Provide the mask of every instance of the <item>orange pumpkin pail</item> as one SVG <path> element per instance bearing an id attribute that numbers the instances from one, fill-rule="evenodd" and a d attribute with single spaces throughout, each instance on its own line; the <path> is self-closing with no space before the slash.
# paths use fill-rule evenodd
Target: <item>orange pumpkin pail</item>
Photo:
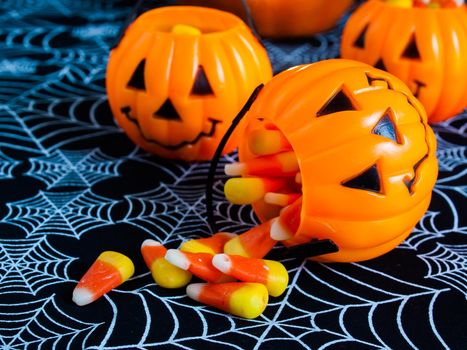
<path id="1" fill-rule="evenodd" d="M 366 260 L 383 254 L 394 248 L 407 237 L 428 208 L 437 175 L 436 143 L 434 133 L 428 124 L 424 108 L 403 82 L 388 73 L 356 61 L 335 59 L 293 68 L 274 77 L 261 91 L 244 118 L 245 128 L 239 147 L 239 157 L 241 162 L 253 161 L 257 156 L 250 151 L 248 141 L 250 133 L 260 130 L 280 130 L 292 147 L 299 165 L 301 177 L 302 206 L 299 227 L 293 238 L 284 242 L 288 247 L 308 242 L 314 239 L 331 239 L 339 248 L 339 252 L 320 256 L 315 260 L 344 262 Z M 255 212 L 262 221 L 278 216 L 280 208 L 260 200 L 252 204 Z"/>
<path id="2" fill-rule="evenodd" d="M 354 0 L 296 0 L 292 1 L 288 0 L 247 0 L 246 3 L 253 19 L 255 27 L 262 37 L 275 38 L 308 37 L 317 33 L 329 30 L 336 25 L 338 21 L 349 8 L 352 4 Z M 178 3 L 213 7 L 234 13 L 240 16 L 244 16 L 246 12 L 241 0 L 177 0 Z"/>
<path id="3" fill-rule="evenodd" d="M 405 8 L 394 6 L 382 1 L 370 0 L 356 10 L 349 19 L 344 29 L 341 48 L 341 54 L 343 58 L 359 60 L 394 74 L 406 83 L 414 95 L 423 103 L 431 123 L 442 121 L 459 113 L 467 106 L 467 46 L 467 5 L 453 8 Z"/>
<path id="4" fill-rule="evenodd" d="M 134 142 L 146 150 L 164 157 L 188 160 L 209 160 L 233 118 L 244 104 L 256 86 L 269 80 L 272 76 L 271 66 L 265 50 L 241 19 L 229 13 L 207 8 L 177 6 L 156 9 L 146 12 L 127 28 L 119 44 L 111 52 L 107 69 L 106 83 L 109 102 L 116 120 Z M 237 143 L 234 135 L 224 152 L 232 151 Z"/>

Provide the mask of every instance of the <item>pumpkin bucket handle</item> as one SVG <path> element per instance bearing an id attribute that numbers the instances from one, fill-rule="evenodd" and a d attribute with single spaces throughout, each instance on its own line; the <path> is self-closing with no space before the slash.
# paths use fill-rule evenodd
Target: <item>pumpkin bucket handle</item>
<path id="1" fill-rule="evenodd" d="M 225 146 L 238 125 L 249 110 L 262 89 L 264 85 L 260 84 L 253 92 L 244 106 L 232 121 L 230 126 L 221 140 L 212 159 L 207 177 L 205 203 L 206 204 L 207 220 L 212 232 L 218 232 L 213 209 L 213 192 L 214 180 L 218 163 L 220 159 Z"/>

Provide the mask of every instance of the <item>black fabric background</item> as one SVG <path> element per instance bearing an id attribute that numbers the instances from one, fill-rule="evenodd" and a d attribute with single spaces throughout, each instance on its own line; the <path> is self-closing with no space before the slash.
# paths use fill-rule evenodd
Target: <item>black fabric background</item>
<path id="1" fill-rule="evenodd" d="M 139 252 L 141 241 L 154 237 L 173 249 L 187 239 L 210 236 L 203 196 L 209 163 L 190 164 L 165 160 L 150 155 L 135 147 L 115 124 L 107 103 L 104 80 L 108 52 L 131 9 L 129 2 L 53 0 L 43 1 L 6 0 L 0 6 L 0 348 L 11 349 L 130 349 L 134 348 L 191 349 L 410 349 L 462 349 L 466 347 L 467 284 L 466 197 L 465 123 L 467 112 L 436 126 L 440 172 L 430 208 L 413 233 L 401 246 L 384 256 L 364 263 L 327 265 L 290 259 L 283 261 L 290 273 L 291 283 L 283 297 L 272 299 L 263 316 L 251 321 L 233 317 L 191 301 L 182 290 L 165 290 L 154 284 Z M 71 293 L 76 283 L 98 255 L 105 250 L 117 250 L 132 258 L 136 266 L 135 277 L 90 306 L 78 307 L 71 302 Z M 299 42 L 289 43 L 264 42 L 276 72 L 294 65 L 338 56 L 340 35 L 345 18 L 336 29 Z M 215 191 L 216 220 L 223 230 L 239 233 L 258 223 L 250 208 L 229 205 L 223 197 L 223 164 L 237 160 L 232 153 L 221 160 L 217 173 Z"/>

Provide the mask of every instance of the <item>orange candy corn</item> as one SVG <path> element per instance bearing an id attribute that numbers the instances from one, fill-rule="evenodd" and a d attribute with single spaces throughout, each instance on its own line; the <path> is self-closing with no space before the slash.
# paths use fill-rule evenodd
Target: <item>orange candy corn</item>
<path id="1" fill-rule="evenodd" d="M 269 155 L 291 150 L 292 148 L 288 141 L 280 130 L 263 130 L 260 129 L 252 131 L 249 135 L 249 139 L 248 142 L 251 152 L 257 155 Z"/>
<path id="2" fill-rule="evenodd" d="M 208 238 L 203 238 L 189 241 L 185 242 L 181 245 L 180 250 L 184 252 L 197 253 L 208 253 L 214 255 L 223 252 L 223 248 L 226 242 L 237 236 L 232 233 L 223 232 L 219 232 Z"/>
<path id="3" fill-rule="evenodd" d="M 217 283 L 229 282 L 233 280 L 233 278 L 224 274 L 215 268 L 212 264 L 213 255 L 206 253 L 194 253 L 184 252 L 174 249 L 169 249 L 164 257 L 167 261 L 183 270 L 191 272 L 194 275 L 208 282 Z"/>
<path id="4" fill-rule="evenodd" d="M 271 226 L 270 235 L 272 239 L 280 241 L 289 239 L 293 237 L 297 231 L 299 227 L 301 219 L 302 198 L 300 198 L 292 204 L 282 209 L 278 218 L 273 219 Z"/>
<path id="5" fill-rule="evenodd" d="M 213 258 L 212 263 L 218 270 L 239 280 L 245 282 L 251 282 L 264 284 L 268 290 L 269 294 L 276 297 L 281 295 L 285 290 L 288 284 L 289 279 L 287 270 L 285 268 L 281 263 L 276 261 L 242 257 L 237 255 L 218 254 Z"/>
<path id="6" fill-rule="evenodd" d="M 295 193 L 279 193 L 267 192 L 264 197 L 264 201 L 269 204 L 275 205 L 283 207 L 287 206 L 293 203 L 299 198 L 301 197 L 301 194 Z"/>
<path id="7" fill-rule="evenodd" d="M 225 165 L 225 174 L 231 176 L 253 175 L 254 176 L 272 176 L 276 177 L 289 176 L 293 176 L 299 171 L 299 167 L 297 159 L 293 151 L 289 151 L 287 152 L 279 153 L 272 155 L 255 158 L 249 161 L 229 164 Z"/>
<path id="8" fill-rule="evenodd" d="M 186 291 L 189 297 L 197 301 L 224 311 L 234 315 L 250 319 L 255 318 L 262 314 L 266 307 L 268 302 L 268 292 L 266 288 L 263 284 L 255 283 L 246 283 L 235 282 L 231 283 L 216 284 L 202 283 L 197 283 L 188 285 Z"/>
<path id="9" fill-rule="evenodd" d="M 146 239 L 141 246 L 141 252 L 147 266 L 150 270 L 155 282 L 162 287 L 167 288 L 179 288 L 185 286 L 190 282 L 192 275 L 187 271 L 181 269 L 169 263 L 164 257 L 167 251 L 167 249 L 160 243 L 150 239 Z"/>
<path id="10" fill-rule="evenodd" d="M 246 257 L 261 258 L 265 256 L 278 242 L 270 237 L 271 221 L 268 221 L 251 229 L 227 242 L 224 247 L 224 253 L 231 255 L 238 255 Z"/>
<path id="11" fill-rule="evenodd" d="M 102 252 L 78 283 L 73 292 L 72 300 L 79 306 L 86 305 L 96 300 L 100 297 L 118 286 L 130 278 L 134 272 L 134 266 L 131 260 L 124 255 L 113 251 Z"/>
<path id="12" fill-rule="evenodd" d="M 282 179 L 260 178 L 252 177 L 250 178 L 231 178 L 225 183 L 224 190 L 225 196 L 231 203 L 243 205 L 244 204 L 250 204 L 262 199 L 267 192 L 273 192 L 285 187 L 287 183 L 286 179 Z"/>

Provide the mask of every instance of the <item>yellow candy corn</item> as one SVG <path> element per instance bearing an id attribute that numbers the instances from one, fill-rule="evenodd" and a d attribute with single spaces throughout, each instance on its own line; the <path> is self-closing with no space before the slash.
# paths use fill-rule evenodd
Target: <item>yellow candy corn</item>
<path id="1" fill-rule="evenodd" d="M 225 165 L 225 171 L 226 175 L 233 176 L 251 175 L 256 176 L 269 176 L 278 177 L 295 175 L 299 169 L 298 161 L 293 151 L 289 151 L 267 156 L 259 157 L 244 162 L 229 164 Z"/>
<path id="2" fill-rule="evenodd" d="M 281 263 L 276 261 L 242 257 L 237 255 L 218 254 L 213 257 L 212 263 L 218 270 L 239 280 L 245 282 L 261 283 L 265 285 L 270 295 L 276 297 L 281 295 L 285 290 L 288 284 L 289 277 L 286 269 Z"/>
<path id="3" fill-rule="evenodd" d="M 146 239 L 141 246 L 141 252 L 147 266 L 150 270 L 155 281 L 159 286 L 172 289 L 186 286 L 190 281 L 192 277 L 191 273 L 181 269 L 169 263 L 164 257 L 167 251 L 167 249 L 160 243 L 150 239 Z"/>
<path id="4" fill-rule="evenodd" d="M 134 272 L 134 266 L 131 260 L 124 255 L 113 251 L 105 251 L 99 255 L 99 256 L 78 283 L 73 292 L 72 300 L 79 306 L 86 305 L 96 300 L 100 297 L 118 286 L 130 278 Z"/>
<path id="5" fill-rule="evenodd" d="M 237 236 L 231 233 L 223 232 L 219 232 L 208 238 L 204 238 L 193 240 L 185 242 L 181 245 L 180 250 L 184 252 L 197 253 L 208 253 L 214 255 L 223 252 L 223 248 L 226 242 Z"/>
<path id="6" fill-rule="evenodd" d="M 413 0 L 386 0 L 387 4 L 398 7 L 409 8 L 411 8 L 413 5 Z"/>
<path id="7" fill-rule="evenodd" d="M 253 130 L 249 135 L 249 139 L 248 141 L 249 147 L 252 153 L 256 155 L 269 155 L 291 150 L 292 148 L 288 141 L 280 130 Z"/>
<path id="8" fill-rule="evenodd" d="M 204 283 L 188 284 L 186 291 L 189 297 L 197 301 L 224 311 L 234 315 L 250 319 L 255 318 L 262 314 L 266 307 L 268 302 L 268 291 L 264 285 L 257 283 L 234 282 L 230 283 L 216 284 Z"/>
<path id="9" fill-rule="evenodd" d="M 187 35 L 198 36 L 202 34 L 202 33 L 198 28 L 188 25 L 182 24 L 178 24 L 174 26 L 173 25 L 171 32 L 174 34 Z"/>
<path id="10" fill-rule="evenodd" d="M 234 204 L 250 204 L 262 199 L 267 192 L 274 192 L 286 186 L 287 182 L 285 179 L 280 179 L 260 178 L 253 177 L 249 178 L 234 178 L 230 179 L 225 183 L 224 192 L 227 199 Z"/>

